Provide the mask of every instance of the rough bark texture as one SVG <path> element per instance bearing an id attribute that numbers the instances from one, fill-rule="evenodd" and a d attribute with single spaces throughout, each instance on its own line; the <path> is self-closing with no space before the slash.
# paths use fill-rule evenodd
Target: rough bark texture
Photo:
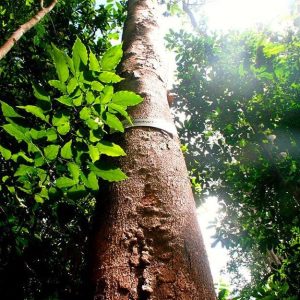
<path id="1" fill-rule="evenodd" d="M 130 178 L 111 186 L 106 196 L 99 200 L 99 214 L 94 239 L 93 280 L 95 286 L 94 299 L 110 300 L 115 299 L 156 300 L 173 299 L 180 300 L 215 299 L 213 284 L 206 254 L 196 217 L 194 201 L 183 156 L 181 152 L 178 137 L 174 137 L 158 129 L 143 127 L 128 128 L 122 139 L 122 145 L 128 155 L 120 160 L 121 167 Z M 128 18 L 125 25 L 124 40 L 124 56 L 121 72 L 126 79 L 122 87 L 135 91 L 144 97 L 144 102 L 131 112 L 132 118 L 145 118 L 154 117 L 173 122 L 167 101 L 162 41 L 159 35 L 159 28 L 155 0 L 128 0 Z"/>

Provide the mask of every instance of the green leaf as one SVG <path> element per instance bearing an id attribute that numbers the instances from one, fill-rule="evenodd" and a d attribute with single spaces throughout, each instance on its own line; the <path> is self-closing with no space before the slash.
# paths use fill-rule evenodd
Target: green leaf
<path id="1" fill-rule="evenodd" d="M 89 120 L 85 120 L 86 125 L 91 129 L 96 130 L 99 128 L 99 125 L 96 121 L 92 119 L 87 119 Z"/>
<path id="2" fill-rule="evenodd" d="M 34 95 L 37 99 L 42 100 L 48 102 L 50 102 L 50 98 L 46 91 L 40 86 L 38 85 L 33 84 Z"/>
<path id="3" fill-rule="evenodd" d="M 99 80 L 105 83 L 117 83 L 123 80 L 123 78 L 122 78 L 118 75 L 112 72 L 109 72 L 105 71 L 107 72 L 103 72 L 98 76 Z"/>
<path id="4" fill-rule="evenodd" d="M 118 145 L 111 142 L 106 141 L 102 140 L 102 141 L 97 143 L 97 147 L 101 155 L 102 154 L 103 154 L 114 157 L 123 156 L 127 155 L 126 154 L 122 148 Z"/>
<path id="5" fill-rule="evenodd" d="M 108 104 L 109 109 L 110 113 L 112 109 L 114 111 L 112 112 L 117 112 L 118 113 L 124 117 L 125 117 L 127 121 L 131 124 L 132 124 L 132 121 L 130 117 L 126 111 L 126 105 L 125 107 L 121 105 L 116 104 L 111 102 L 111 103 Z"/>
<path id="6" fill-rule="evenodd" d="M 52 123 L 53 125 L 57 127 L 57 132 L 58 130 L 59 134 L 63 135 L 67 134 L 70 130 L 70 127 L 69 116 L 64 113 L 66 112 L 59 112 L 61 113 L 57 113 L 53 116 Z"/>
<path id="7" fill-rule="evenodd" d="M 6 187 L 11 194 L 14 195 L 16 194 L 15 189 L 13 186 L 6 186 Z"/>
<path id="8" fill-rule="evenodd" d="M 99 177 L 110 182 L 114 182 L 121 181 L 127 178 L 127 176 L 120 170 L 121 169 L 116 167 L 108 164 L 98 162 L 96 165 L 90 164 L 89 166 L 91 171 L 93 172 Z"/>
<path id="9" fill-rule="evenodd" d="M 68 95 L 64 95 L 56 99 L 59 102 L 65 105 L 70 107 L 74 106 L 73 104 L 72 97 L 71 99 Z"/>
<path id="10" fill-rule="evenodd" d="M 56 181 L 56 186 L 59 188 L 65 188 L 73 186 L 77 183 L 76 182 L 74 179 L 72 179 L 64 176 L 59 178 Z"/>
<path id="11" fill-rule="evenodd" d="M 47 159 L 52 160 L 56 159 L 57 156 L 59 151 L 60 146 L 58 145 L 50 145 L 44 148 L 44 154 Z"/>
<path id="12" fill-rule="evenodd" d="M 97 131 L 90 130 L 89 135 L 89 140 L 93 143 L 97 142 L 102 139 L 103 132 L 101 130 L 100 134 L 97 134 Z"/>
<path id="13" fill-rule="evenodd" d="M 60 135 L 66 135 L 70 130 L 70 122 L 67 122 L 57 127 L 57 130 Z"/>
<path id="14" fill-rule="evenodd" d="M 74 63 L 72 59 L 73 58 L 70 58 L 66 53 L 66 60 L 72 74 L 75 76 L 76 72 L 75 73 Z"/>
<path id="15" fill-rule="evenodd" d="M 46 162 L 46 161 L 42 155 L 40 154 L 42 153 L 36 152 L 35 155 L 34 162 L 34 166 L 38 167 L 43 166 Z"/>
<path id="16" fill-rule="evenodd" d="M 64 83 L 68 79 L 69 75 L 69 70 L 65 55 L 65 53 L 60 50 L 53 44 L 52 45 L 52 49 L 51 53 L 53 58 L 56 69 L 57 74 L 60 81 Z"/>
<path id="17" fill-rule="evenodd" d="M 7 176 L 3 176 L 1 179 L 4 184 L 10 177 L 10 176 L 5 175 Z"/>
<path id="18" fill-rule="evenodd" d="M 92 162 L 94 162 L 98 160 L 99 160 L 100 156 L 100 155 L 99 151 L 97 147 L 92 145 L 90 145 L 88 146 L 89 150 L 89 154 L 92 160 Z"/>
<path id="19" fill-rule="evenodd" d="M 90 186 L 88 182 L 87 178 L 83 172 L 81 170 L 80 174 L 80 178 L 82 182 L 86 187 L 90 188 Z"/>
<path id="20" fill-rule="evenodd" d="M 21 152 L 23 151 L 19 152 L 15 154 L 12 155 L 11 159 L 16 162 L 17 162 L 18 158 L 21 157 L 26 161 L 31 163 L 35 161 L 29 157 L 23 152 Z"/>
<path id="21" fill-rule="evenodd" d="M 92 51 L 90 51 L 89 58 L 89 69 L 92 71 L 100 72 L 100 65 L 95 55 Z"/>
<path id="22" fill-rule="evenodd" d="M 69 116 L 65 114 L 67 112 L 63 111 L 65 112 L 59 112 L 54 115 L 52 119 L 52 124 L 55 126 L 59 126 L 64 124 L 68 122 L 69 122 Z"/>
<path id="23" fill-rule="evenodd" d="M 138 104 L 142 102 L 143 100 L 143 98 L 133 92 L 127 91 L 119 91 L 112 96 L 112 101 L 113 103 L 125 106 L 133 106 Z"/>
<path id="24" fill-rule="evenodd" d="M 90 172 L 87 179 L 88 181 L 88 185 L 92 190 L 96 191 L 100 190 L 99 189 L 98 179 L 95 173 L 94 172 Z"/>
<path id="25" fill-rule="evenodd" d="M 115 32 L 111 33 L 109 33 L 108 36 L 109 39 L 118 40 L 119 40 L 119 33 Z M 119 5 L 118 4 L 120 3 L 116 3 L 119 9 Z M 121 4 L 120 10 L 122 10 L 122 6 Z M 111 2 L 112 1 L 107 1 L 107 3 Z"/>
<path id="26" fill-rule="evenodd" d="M 49 195 L 48 188 L 44 187 L 43 187 L 40 192 L 39 195 L 44 198 L 47 199 L 49 199 Z"/>
<path id="27" fill-rule="evenodd" d="M 47 133 L 47 141 L 52 142 L 52 141 L 56 141 L 57 139 L 57 134 L 55 129 L 54 128 L 50 128 L 46 131 Z"/>
<path id="28" fill-rule="evenodd" d="M 50 86 L 51 86 L 59 90 L 60 92 L 65 93 L 67 92 L 67 88 L 65 84 L 57 80 L 49 80 L 48 82 Z"/>
<path id="29" fill-rule="evenodd" d="M 25 164 L 20 164 L 17 170 L 14 174 L 15 177 L 23 176 L 32 174 L 37 173 L 37 168 L 31 166 L 23 165 Z"/>
<path id="30" fill-rule="evenodd" d="M 1 106 L 2 112 L 4 117 L 14 118 L 15 117 L 19 117 L 24 118 L 16 112 L 13 107 L 12 107 L 6 103 L 2 101 L 0 101 L 1 102 Z"/>
<path id="31" fill-rule="evenodd" d="M 106 114 L 106 119 L 104 120 L 107 125 L 111 128 L 121 132 L 124 132 L 124 128 L 122 122 L 114 115 L 108 112 Z"/>
<path id="32" fill-rule="evenodd" d="M 30 131 L 30 135 L 32 139 L 37 140 L 43 138 L 47 136 L 47 132 L 44 130 L 39 130 L 41 131 L 35 130 L 33 127 Z"/>
<path id="33" fill-rule="evenodd" d="M 76 78 L 72 77 L 69 82 L 67 86 L 67 91 L 69 94 L 73 93 L 77 86 L 78 86 L 78 82 L 77 82 Z"/>
<path id="34" fill-rule="evenodd" d="M 80 171 L 80 167 L 76 164 L 71 162 L 70 161 L 67 165 L 69 171 L 71 175 L 76 182 L 77 184 L 79 180 Z"/>
<path id="35" fill-rule="evenodd" d="M 264 46 L 263 51 L 265 55 L 265 56 L 269 58 L 274 55 L 277 55 L 286 50 L 286 45 L 282 44 L 278 44 L 268 43 Z"/>
<path id="36" fill-rule="evenodd" d="M 39 107 L 31 105 L 28 105 L 24 106 L 17 106 L 22 109 L 23 109 L 28 113 L 29 113 L 46 122 L 50 121 L 49 120 L 49 116 L 45 116 L 43 110 Z"/>
<path id="37" fill-rule="evenodd" d="M 95 91 L 99 91 L 99 92 L 103 90 L 104 87 L 101 83 L 97 81 L 93 81 L 91 84 L 91 89 Z"/>
<path id="38" fill-rule="evenodd" d="M 95 98 L 92 92 L 90 91 L 88 91 L 86 95 L 86 101 L 88 104 L 92 104 L 95 100 Z"/>
<path id="39" fill-rule="evenodd" d="M 177 14 L 181 14 L 182 12 L 182 11 L 179 5 L 177 4 L 179 3 L 171 3 L 168 10 L 169 10 L 171 15 L 173 16 Z"/>
<path id="40" fill-rule="evenodd" d="M 115 46 L 106 51 L 106 52 L 103 56 L 101 62 L 101 66 L 104 71 L 109 71 L 114 70 L 119 63 L 122 57 L 123 53 L 122 49 L 122 45 L 118 45 L 116 46 Z"/>
<path id="41" fill-rule="evenodd" d="M 91 109 L 88 107 L 82 107 L 84 108 L 80 111 L 79 115 L 82 120 L 88 120 L 91 116 Z"/>
<path id="42" fill-rule="evenodd" d="M 51 186 L 48 190 L 49 196 L 54 198 L 54 197 L 58 196 L 59 193 L 56 188 L 52 186 L 52 188 Z"/>
<path id="43" fill-rule="evenodd" d="M 74 98 L 73 99 L 73 104 L 76 106 L 80 106 L 82 104 L 83 96 L 81 93 L 78 97 Z"/>
<path id="44" fill-rule="evenodd" d="M 79 71 L 80 69 L 80 65 L 81 61 L 86 67 L 88 60 L 88 55 L 87 50 L 85 46 L 79 38 L 77 38 L 74 44 L 73 49 L 73 57 L 74 67 L 76 71 Z"/>
<path id="45" fill-rule="evenodd" d="M 26 130 L 26 129 L 22 127 L 15 124 L 7 124 L 2 126 L 4 130 L 18 141 L 24 141 L 28 143 L 30 142 L 30 138 L 26 135 L 25 136 Z"/>
<path id="46" fill-rule="evenodd" d="M 112 86 L 105 86 L 105 88 L 103 90 L 103 94 L 101 95 L 100 102 L 101 104 L 105 104 L 111 101 L 113 94 L 114 90 Z"/>
<path id="47" fill-rule="evenodd" d="M 27 150 L 28 153 L 34 153 L 42 151 L 31 141 L 30 141 L 26 144 L 28 145 Z M 28 133 L 30 137 L 30 133 L 28 131 Z"/>
<path id="48" fill-rule="evenodd" d="M 35 193 L 34 198 L 37 203 L 44 203 L 44 198 L 39 195 L 40 194 L 36 194 Z"/>
<path id="49" fill-rule="evenodd" d="M 61 149 L 61 157 L 67 159 L 71 159 L 73 155 L 72 152 L 72 140 L 71 140 L 65 144 Z"/>
<path id="50" fill-rule="evenodd" d="M 5 148 L 0 145 L 0 153 L 5 160 L 7 160 L 11 158 L 11 151 Z"/>

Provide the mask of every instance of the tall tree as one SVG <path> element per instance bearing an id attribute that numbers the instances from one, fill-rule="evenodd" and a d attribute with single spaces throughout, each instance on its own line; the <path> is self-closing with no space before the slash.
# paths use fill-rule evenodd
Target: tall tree
<path id="1" fill-rule="evenodd" d="M 137 92 L 144 97 L 144 102 L 132 112 L 134 126 L 128 129 L 120 142 L 128 155 L 120 160 L 121 167 L 130 178 L 120 183 L 111 185 L 99 203 L 98 212 L 94 235 L 94 255 L 92 260 L 94 291 L 95 299 L 215 299 L 214 289 L 207 258 L 197 221 L 194 201 L 177 134 L 172 132 L 173 123 L 167 100 L 167 96 L 162 42 L 159 38 L 159 30 L 157 1 L 149 0 L 128 0 L 128 16 L 124 30 L 124 57 L 121 69 L 121 75 L 126 78 L 121 87 Z"/>

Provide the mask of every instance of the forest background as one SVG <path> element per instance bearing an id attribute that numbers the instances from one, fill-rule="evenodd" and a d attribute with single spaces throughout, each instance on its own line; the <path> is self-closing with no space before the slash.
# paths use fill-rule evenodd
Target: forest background
<path id="1" fill-rule="evenodd" d="M 98 159 L 102 154 L 113 157 L 123 155 L 122 149 L 106 140 L 107 128 L 123 131 L 118 118 L 128 116 L 122 101 L 127 101 L 127 106 L 138 104 L 142 98 L 131 93 L 114 94 L 115 104 L 104 111 L 105 117 L 85 108 L 76 84 L 71 79 L 81 67 L 80 62 L 69 72 L 62 61 L 62 53 L 70 53 L 92 71 L 99 72 L 99 66 L 104 66 L 101 83 L 90 77 L 81 78 L 82 84 L 88 85 L 85 91 L 95 103 L 92 94 L 113 97 L 112 85 L 121 80 L 114 71 L 122 55 L 119 46 L 111 48 L 111 40 L 118 40 L 125 17 L 125 1 L 108 1 L 105 5 L 95 6 L 95 1 L 58 1 L 54 10 L 25 35 L 0 63 L 0 97 L 2 110 L 0 135 L 1 183 L 2 202 L 0 208 L 0 292 L 8 299 L 83 299 L 88 288 L 87 283 L 88 238 L 95 204 L 95 192 L 99 189 L 98 180 L 116 181 L 126 179 L 121 170 Z M 299 25 L 299 8 L 295 0 L 290 26 L 280 33 L 263 28 L 242 33 L 232 32 L 223 35 L 209 32 L 204 22 L 195 24 L 195 33 L 173 30 L 166 38 L 168 47 L 176 52 L 178 75 L 173 108 L 198 204 L 207 196 L 217 196 L 221 208 L 215 226 L 215 242 L 229 249 L 230 259 L 228 266 L 234 290 L 230 296 L 227 287 L 219 291 L 219 299 L 299 299 L 299 248 L 300 240 L 299 217 L 299 136 L 300 48 Z M 40 8 L 40 2 L 27 0 L 14 3 L 7 1 L 0 4 L 1 26 L 0 33 L 1 41 L 5 41 L 18 26 L 22 24 Z M 177 1 L 169 1 L 166 14 L 182 14 L 182 8 Z M 241 266 L 249 268 L 252 280 L 245 285 L 240 272 Z M 84 158 L 94 170 L 89 172 L 82 167 Z M 82 122 L 87 130 L 79 131 Z M 71 135 L 78 136 L 75 144 Z M 56 121 L 49 124 L 50 117 Z M 52 103 L 51 98 L 60 99 Z M 59 178 L 54 185 L 53 178 Z"/>

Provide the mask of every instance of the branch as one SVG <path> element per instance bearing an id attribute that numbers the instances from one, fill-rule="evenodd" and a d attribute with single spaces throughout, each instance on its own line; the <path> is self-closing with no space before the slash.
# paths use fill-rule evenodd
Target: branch
<path id="1" fill-rule="evenodd" d="M 40 11 L 27 22 L 21 25 L 9 38 L 0 48 L 0 60 L 6 56 L 6 55 L 13 47 L 22 36 L 33 27 L 38 23 L 40 22 L 42 18 L 46 15 L 54 8 L 58 1 L 59 0 L 53 0 L 51 4 L 47 7 L 42 7 Z M 41 1 L 41 5 L 43 5 L 43 1 Z"/>
<path id="2" fill-rule="evenodd" d="M 189 4 L 184 1 L 183 2 L 183 9 L 189 17 L 192 25 L 195 30 L 198 31 L 198 25 L 196 20 L 192 12 L 189 7 Z"/>

